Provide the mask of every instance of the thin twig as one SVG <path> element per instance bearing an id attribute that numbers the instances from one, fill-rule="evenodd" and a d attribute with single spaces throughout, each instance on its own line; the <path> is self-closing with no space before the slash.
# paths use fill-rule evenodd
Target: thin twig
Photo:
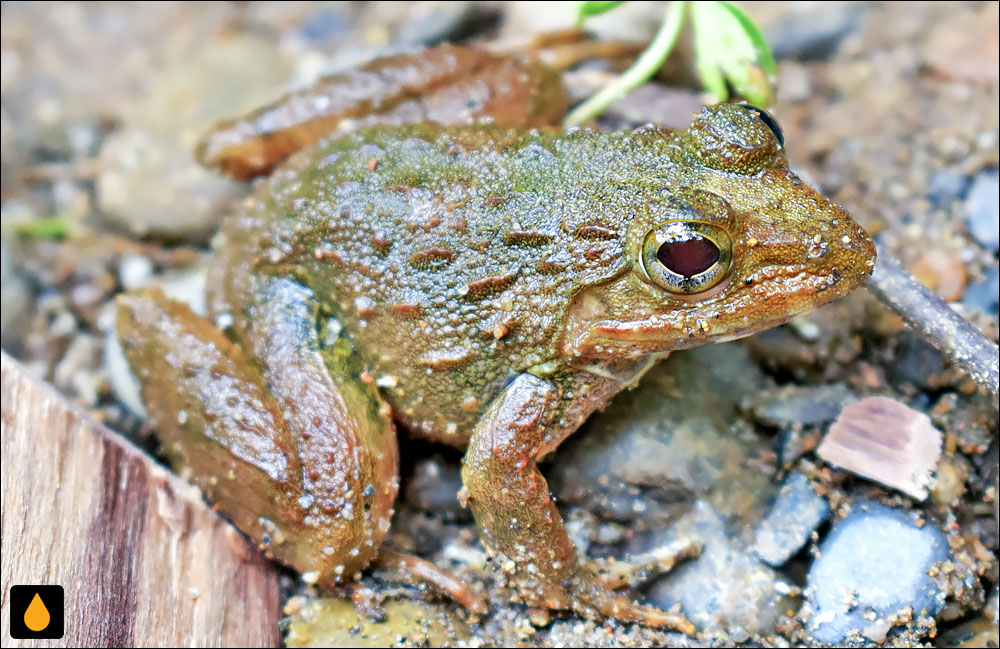
<path id="1" fill-rule="evenodd" d="M 899 315 L 926 340 L 945 355 L 971 378 L 996 396 L 1000 393 L 1000 352 L 997 345 L 906 271 L 883 250 L 879 248 L 877 263 L 867 283 L 867 288 L 883 303 Z"/>

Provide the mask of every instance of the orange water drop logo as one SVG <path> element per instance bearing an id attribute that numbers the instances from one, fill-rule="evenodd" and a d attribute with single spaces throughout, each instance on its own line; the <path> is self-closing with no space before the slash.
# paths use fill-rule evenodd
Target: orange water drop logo
<path id="1" fill-rule="evenodd" d="M 26 610 L 24 616 L 24 622 L 27 628 L 35 632 L 39 632 L 45 629 L 50 623 L 50 614 L 37 592 L 33 598 Z"/>

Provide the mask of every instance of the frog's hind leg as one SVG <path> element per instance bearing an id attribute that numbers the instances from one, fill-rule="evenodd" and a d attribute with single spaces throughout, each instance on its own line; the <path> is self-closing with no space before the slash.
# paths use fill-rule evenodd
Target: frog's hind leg
<path id="1" fill-rule="evenodd" d="M 465 47 L 445 44 L 418 52 L 381 58 L 355 69 L 321 79 L 311 87 L 296 91 L 242 118 L 226 120 L 215 126 L 199 143 L 196 155 L 202 163 L 234 178 L 245 180 L 271 172 L 285 157 L 345 127 L 346 123 L 356 119 L 363 123 L 402 124 L 430 121 L 445 124 L 467 124 L 489 115 L 498 126 L 529 128 L 554 125 L 570 107 L 569 98 L 557 72 L 539 63 Z"/>
<path id="2" fill-rule="evenodd" d="M 241 314 L 243 326 L 236 332 L 244 347 L 235 346 L 210 322 L 153 290 L 121 297 L 118 326 L 128 360 L 140 379 L 150 417 L 170 458 L 190 472 L 213 501 L 241 529 L 276 558 L 302 572 L 306 580 L 328 587 L 350 579 L 373 559 L 388 529 L 398 485 L 398 450 L 389 410 L 372 387 L 357 379 L 362 368 L 349 344 L 342 339 L 323 344 L 317 326 L 319 312 L 309 290 L 289 280 L 256 278 L 253 300 Z"/>

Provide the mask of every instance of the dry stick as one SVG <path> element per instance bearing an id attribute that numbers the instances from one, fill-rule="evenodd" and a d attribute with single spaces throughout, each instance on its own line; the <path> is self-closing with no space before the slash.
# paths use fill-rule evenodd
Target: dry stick
<path id="1" fill-rule="evenodd" d="M 1000 353 L 997 346 L 981 332 L 901 267 L 899 263 L 880 248 L 876 265 L 867 282 L 867 288 L 883 303 L 899 315 L 926 340 L 945 355 L 971 378 L 996 396 L 1000 393 Z"/>

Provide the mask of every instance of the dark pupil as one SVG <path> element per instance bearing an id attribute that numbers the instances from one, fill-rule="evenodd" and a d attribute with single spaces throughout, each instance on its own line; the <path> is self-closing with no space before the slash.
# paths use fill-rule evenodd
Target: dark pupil
<path id="1" fill-rule="evenodd" d="M 778 141 L 780 146 L 784 147 L 784 138 L 782 130 L 775 120 L 768 112 L 749 104 L 744 103 L 738 105 L 755 113 L 772 132 Z"/>
<path id="2" fill-rule="evenodd" d="M 662 244 L 657 251 L 657 258 L 665 267 L 676 274 L 689 278 L 705 271 L 718 261 L 720 254 L 718 247 L 711 241 L 698 235 L 692 235 L 685 240 L 669 241 Z"/>

